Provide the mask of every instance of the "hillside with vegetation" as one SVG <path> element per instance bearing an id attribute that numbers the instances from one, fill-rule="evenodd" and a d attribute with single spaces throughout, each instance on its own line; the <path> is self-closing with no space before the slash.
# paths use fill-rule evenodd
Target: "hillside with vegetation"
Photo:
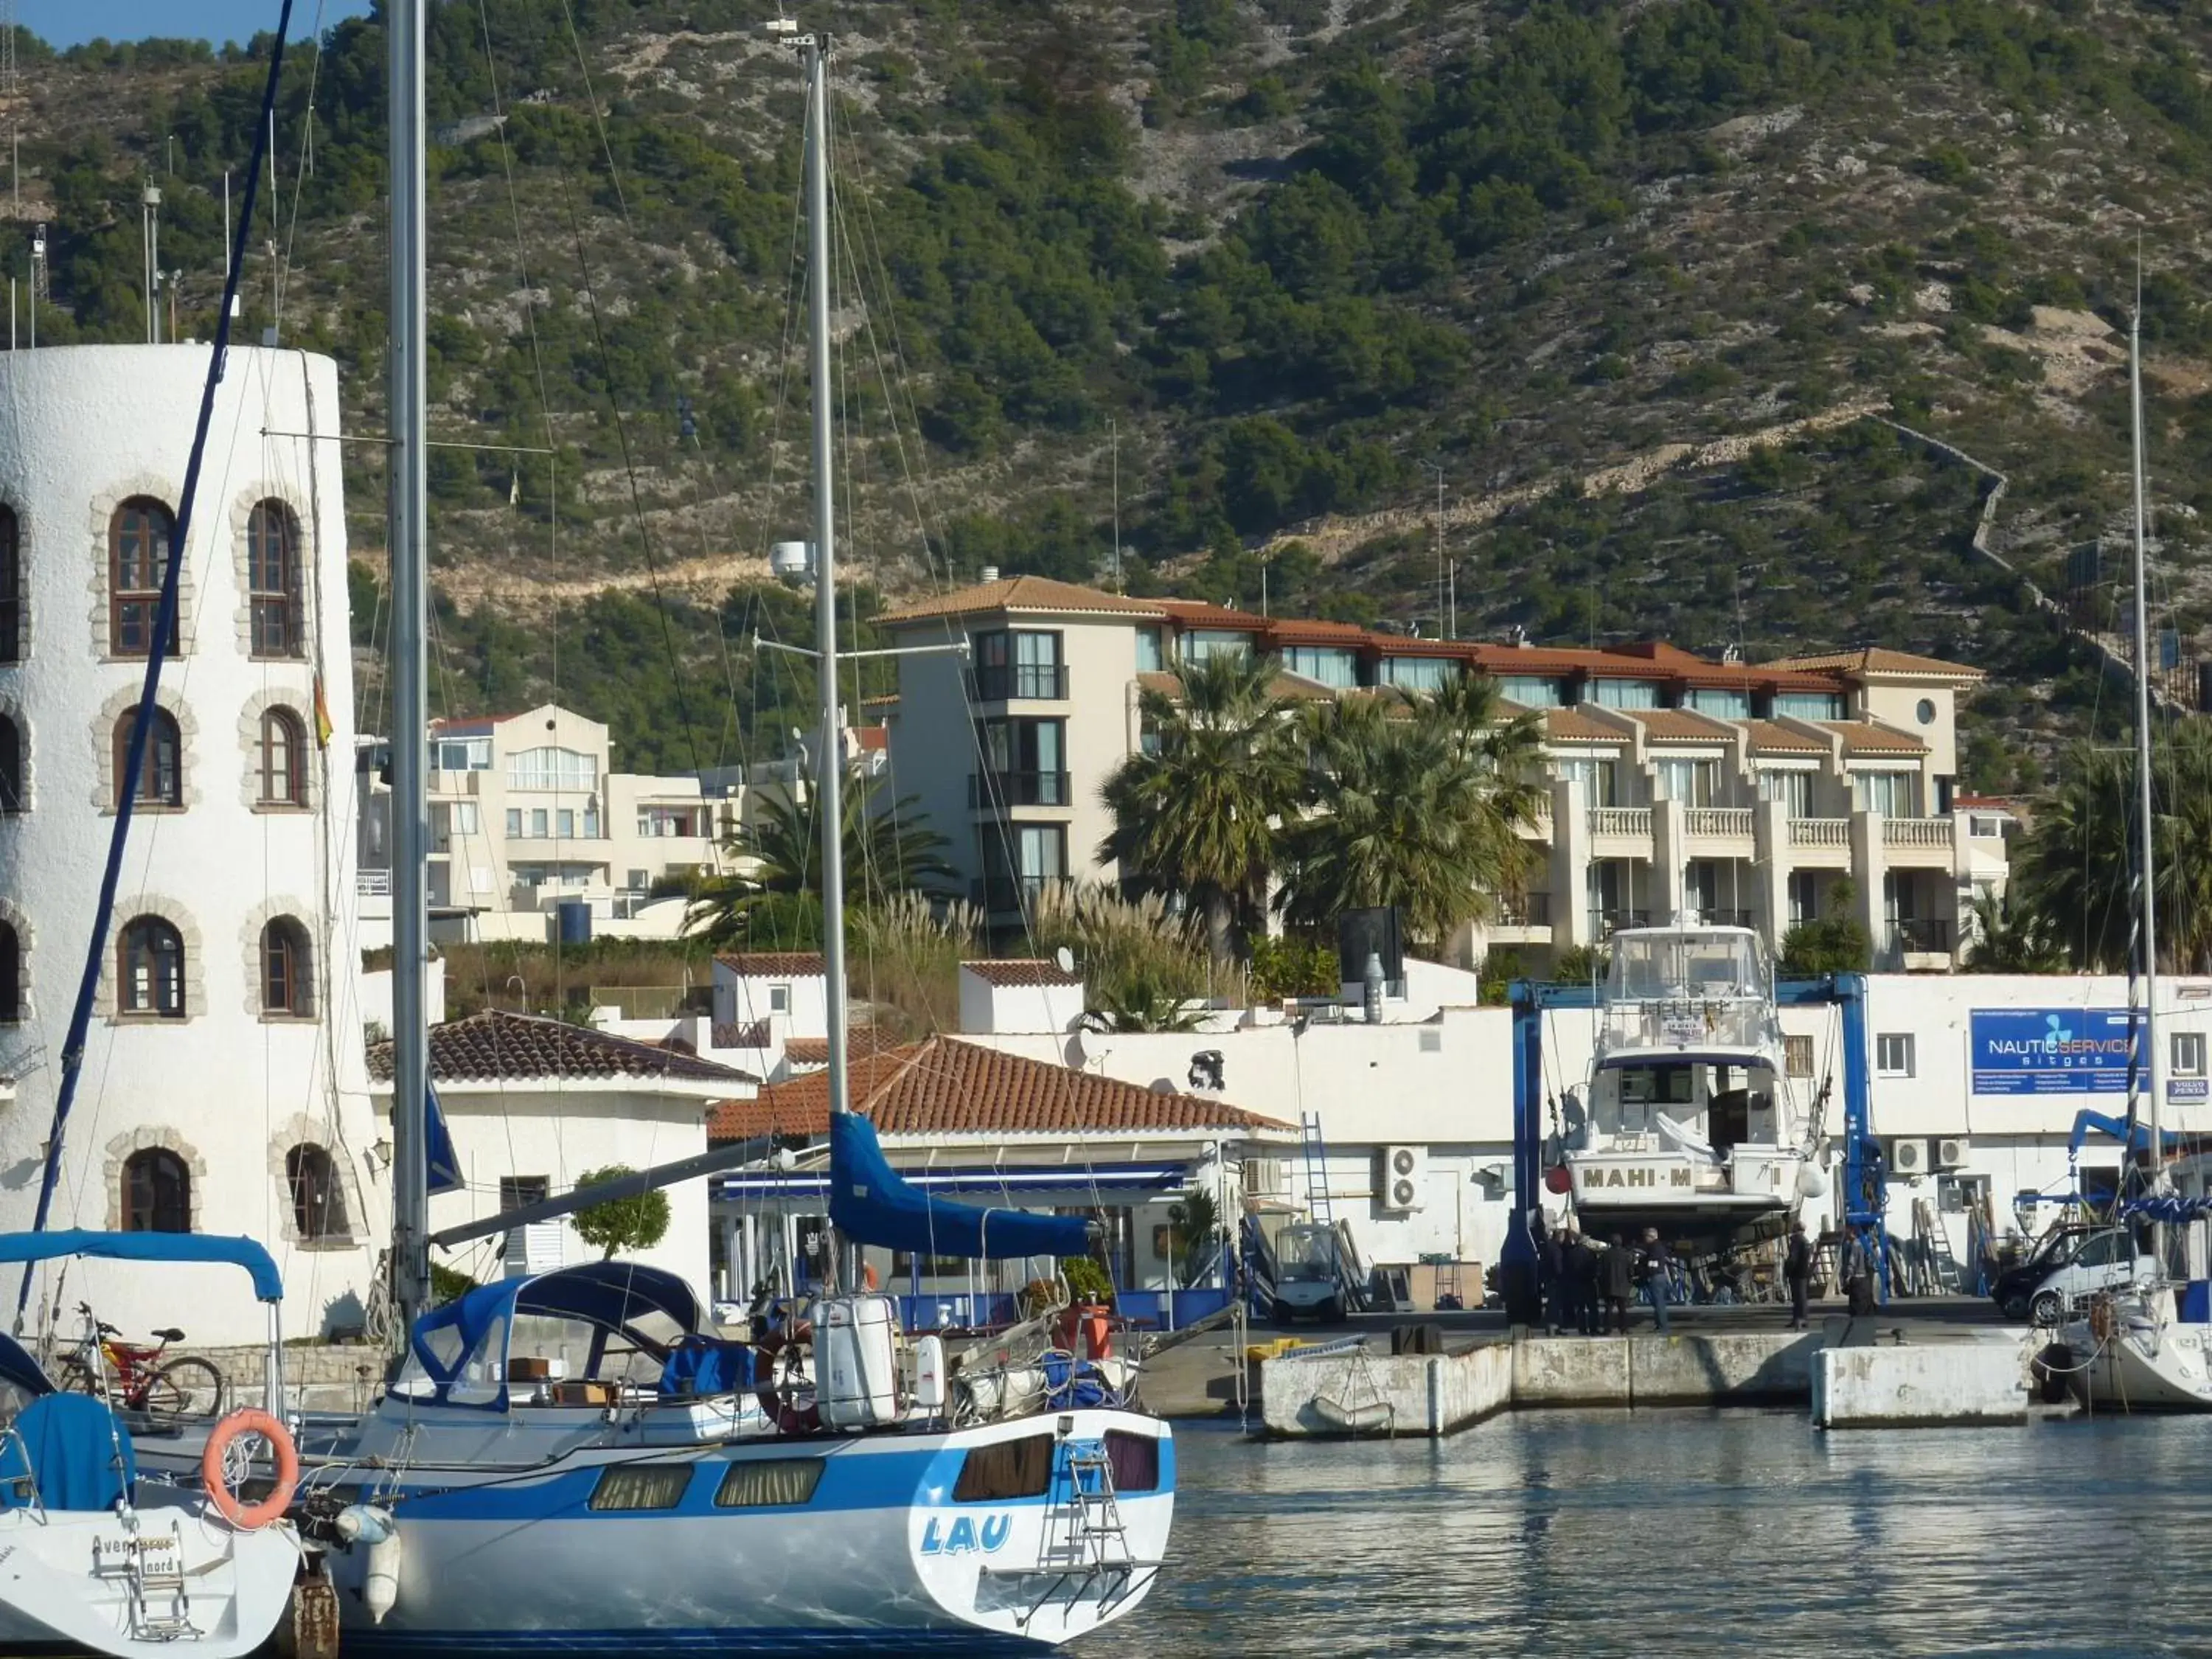
<path id="1" fill-rule="evenodd" d="M 1875 642 L 1978 663 L 1993 678 L 1968 713 L 1970 785 L 2024 786 L 2117 703 L 2088 654 L 2021 587 L 2064 590 L 2069 549 L 2126 527 L 2125 324 L 2142 250 L 2161 612 L 2185 661 L 2212 629 L 2199 517 L 2212 449 L 2212 323 L 2201 258 L 2212 192 L 2211 6 L 2192 0 L 1128 0 L 1118 6 L 988 0 L 847 0 L 837 76 L 839 422 L 863 617 L 879 600 L 1000 568 L 1082 579 L 1127 585 L 1377 623 L 1583 644 L 1654 635 L 1756 658 Z M 766 546 L 804 526 L 805 379 L 793 333 L 799 88 L 793 62 L 735 0 L 487 0 L 432 10 L 434 422 L 444 437 L 501 447 L 438 451 L 434 502 L 442 706 L 480 709 L 550 694 L 613 722 L 625 765 L 683 767 L 779 752 L 810 696 L 803 672 L 751 639 L 805 629 L 795 599 L 766 585 Z M 51 52 L 23 41 L 25 207 L 53 224 L 52 288 L 40 340 L 141 338 L 138 191 L 150 173 L 163 187 L 163 262 L 180 268 L 179 332 L 206 335 L 220 283 L 223 175 L 249 155 L 268 42 L 216 52 L 163 41 Z M 244 327 L 337 356 L 354 429 L 380 428 L 382 39 L 372 17 L 287 55 L 275 204 L 256 225 Z M 381 546 L 379 452 L 349 449 L 355 547 Z M 367 556 L 354 580 L 364 668 L 374 673 L 378 574 Z M 2107 582 L 2071 596 L 2083 626 L 2109 630 L 2117 595 Z M 1995 473 L 2006 480 L 1988 541 L 2017 576 L 1972 546 Z M 1449 580 L 1440 599 L 1434 505 L 1440 471 Z"/>

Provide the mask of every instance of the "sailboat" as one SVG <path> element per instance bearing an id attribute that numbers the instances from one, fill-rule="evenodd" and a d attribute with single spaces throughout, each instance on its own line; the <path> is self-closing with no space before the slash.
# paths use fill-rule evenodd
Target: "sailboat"
<path id="1" fill-rule="evenodd" d="M 2160 1039 L 2146 550 L 2147 527 L 2138 296 L 2130 340 L 2134 517 L 2134 624 L 2136 662 L 2136 753 L 2138 782 L 2138 924 L 2144 993 L 2141 1020 L 2148 1133 L 2142 1143 L 2149 1172 L 2146 1190 L 2123 1201 L 2119 1218 L 2151 1230 L 2154 1271 L 2122 1291 L 2101 1294 L 2060 1334 L 2064 1353 L 2046 1360 L 2086 1408 L 2097 1411 L 2212 1411 L 2212 1286 L 2205 1279 L 2207 1213 L 2212 1211 L 2199 1173 L 2197 1195 L 2176 1194 L 2166 1158 L 2170 1138 L 2161 1129 L 2166 1059 Z M 2169 1277 L 2166 1229 L 2176 1223 L 2187 1229 L 2183 1241 L 2194 1268 L 2190 1280 L 2179 1285 Z"/>
<path id="2" fill-rule="evenodd" d="M 1156 1582 L 1172 1522 L 1176 1449 L 1165 1423 L 1124 1404 L 1127 1369 L 1058 1350 L 1045 1317 L 1003 1334 L 957 1366 L 935 1336 L 902 1344 L 892 1298 L 863 1292 L 822 1296 L 782 1332 L 744 1343 L 724 1340 L 681 1278 L 650 1266 L 608 1261 L 507 1279 L 427 1309 L 429 1102 L 422 980 L 427 927 L 423 614 L 422 0 L 394 0 L 388 9 L 392 120 L 394 510 L 394 1290 L 410 1328 L 403 1364 L 374 1408 L 312 1451 L 313 1499 L 300 1513 L 337 1589 L 348 1655 L 1032 1650 L 1082 1637 L 1137 1607 Z M 1088 1255 L 1082 1218 L 973 1208 L 921 1194 L 887 1165 L 871 1123 L 849 1110 L 847 1060 L 830 417 L 826 38 L 770 25 L 805 64 L 818 664 L 824 763 L 818 779 L 830 1023 L 831 1224 L 845 1243 L 996 1257 Z M 603 1195 L 592 1189 L 531 1208 L 532 1220 Z"/>

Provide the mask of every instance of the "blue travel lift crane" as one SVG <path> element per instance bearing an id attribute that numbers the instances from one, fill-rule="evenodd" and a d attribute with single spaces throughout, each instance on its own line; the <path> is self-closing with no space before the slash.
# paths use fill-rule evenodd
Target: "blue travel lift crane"
<path id="1" fill-rule="evenodd" d="M 1595 990 L 1589 985 L 1515 981 L 1508 990 L 1513 1012 L 1514 1204 L 1500 1257 L 1499 1285 L 1511 1323 L 1536 1324 L 1541 1319 L 1535 1239 L 1530 1224 L 1541 1202 L 1546 1102 L 1542 1060 L 1543 1018 L 1552 1010 L 1586 1010 L 1595 1006 Z M 1782 981 L 1776 987 L 1777 1007 L 1833 1006 L 1840 1008 L 1844 1113 L 1843 1183 L 1844 1226 L 1860 1237 L 1875 1269 L 1877 1298 L 1887 1304 L 1891 1273 L 1885 1223 L 1887 1180 L 1886 1158 L 1871 1127 L 1866 977 L 1858 974 L 1838 974 L 1811 980 Z"/>

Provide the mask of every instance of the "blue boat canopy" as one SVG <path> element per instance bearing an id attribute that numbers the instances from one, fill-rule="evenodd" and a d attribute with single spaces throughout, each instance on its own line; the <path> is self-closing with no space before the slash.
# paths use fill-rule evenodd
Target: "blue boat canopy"
<path id="1" fill-rule="evenodd" d="M 1083 1218 L 1039 1213 L 1012 1208 L 982 1207 L 933 1196 L 910 1184 L 887 1164 L 872 1121 L 856 1114 L 842 1111 L 830 1115 L 830 1219 L 846 1237 L 859 1243 L 912 1253 L 984 1259 L 1087 1255 L 1088 1224 Z"/>
<path id="2" fill-rule="evenodd" d="M 2184 1223 L 2212 1214 L 2212 1196 L 2192 1197 L 2168 1194 L 2133 1200 L 2124 1205 L 2120 1212 L 2124 1218 L 2139 1218 L 2169 1223 Z"/>
<path id="3" fill-rule="evenodd" d="M 575 1320 L 596 1328 L 590 1370 L 594 1370 L 608 1335 L 618 1335 L 631 1345 L 659 1354 L 701 1327 L 702 1309 L 690 1286 L 678 1275 L 648 1265 L 608 1261 L 570 1267 L 480 1285 L 418 1319 L 410 1337 L 415 1380 L 443 1402 L 506 1408 L 507 1346 L 517 1315 Z M 678 1328 L 653 1330 L 645 1324 L 657 1315 Z"/>
<path id="4" fill-rule="evenodd" d="M 282 1278 L 273 1260 L 261 1245 L 248 1238 L 214 1235 L 148 1231 L 115 1232 L 83 1230 L 64 1230 L 0 1235 L 0 1264 L 30 1263 L 76 1256 L 147 1262 L 230 1264 L 244 1268 L 251 1277 L 257 1297 L 264 1302 L 280 1302 L 283 1295 Z"/>

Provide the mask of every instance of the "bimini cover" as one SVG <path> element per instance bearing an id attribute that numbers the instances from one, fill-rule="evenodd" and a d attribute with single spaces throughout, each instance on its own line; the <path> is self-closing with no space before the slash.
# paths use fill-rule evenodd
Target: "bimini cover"
<path id="1" fill-rule="evenodd" d="M 2155 1221 L 2180 1224 L 2212 1215 L 2212 1196 L 2191 1197 L 2168 1194 L 2130 1200 L 2123 1206 L 2120 1213 L 2124 1218 L 2145 1218 Z"/>
<path id="2" fill-rule="evenodd" d="M 35 1359 L 13 1338 L 0 1333 L 0 1383 L 12 1385 L 27 1396 L 34 1398 L 55 1392 L 55 1386 Z"/>
<path id="3" fill-rule="evenodd" d="M 161 1232 L 119 1232 L 64 1230 L 0 1235 L 0 1263 L 33 1263 L 60 1258 L 81 1256 L 145 1262 L 216 1263 L 239 1266 L 250 1274 L 257 1297 L 266 1303 L 282 1300 L 283 1285 L 276 1264 L 264 1248 L 251 1239 L 211 1235 Z"/>
<path id="4" fill-rule="evenodd" d="M 461 1376 L 497 1381 L 496 1399 L 473 1402 L 505 1407 L 506 1342 L 517 1314 L 577 1320 L 613 1332 L 627 1332 L 641 1320 L 657 1314 L 674 1322 L 684 1334 L 698 1331 L 702 1311 L 696 1297 L 682 1277 L 647 1265 L 609 1261 L 586 1264 L 479 1286 L 418 1319 L 410 1335 L 411 1352 L 441 1397 Z M 633 1338 L 657 1350 L 666 1346 L 665 1340 L 632 1332 Z M 489 1336 L 495 1336 L 501 1352 L 479 1354 Z"/>
<path id="5" fill-rule="evenodd" d="M 1087 1224 L 1083 1218 L 974 1206 L 928 1195 L 910 1184 L 887 1164 L 872 1121 L 846 1111 L 830 1115 L 830 1211 L 833 1225 L 854 1243 L 913 1253 L 985 1259 L 1088 1255 Z"/>
<path id="6" fill-rule="evenodd" d="M 0 1508 L 26 1507 L 34 1500 L 48 1510 L 108 1511 L 130 1493 L 136 1477 L 135 1451 L 128 1431 L 105 1402 L 84 1394 L 52 1394 L 34 1401 L 19 1413 L 0 1442 Z"/>

